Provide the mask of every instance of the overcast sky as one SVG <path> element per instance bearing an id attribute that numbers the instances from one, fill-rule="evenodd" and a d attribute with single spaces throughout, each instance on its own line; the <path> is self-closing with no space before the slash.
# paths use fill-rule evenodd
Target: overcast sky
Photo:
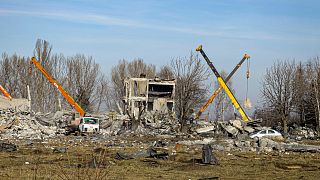
<path id="1" fill-rule="evenodd" d="M 109 74 L 111 67 L 117 64 L 120 59 L 132 60 L 136 58 L 142 58 L 145 62 L 154 64 L 158 66 L 169 63 L 172 58 L 187 56 L 192 51 L 200 44 L 216 66 L 217 70 L 225 70 L 229 73 L 246 52 L 251 56 L 250 98 L 257 104 L 259 94 L 260 82 L 266 68 L 271 66 L 277 60 L 300 60 L 305 61 L 320 54 L 320 1 L 314 0 L 205 0 L 198 1 L 176 0 L 0 0 L 0 53 L 6 52 L 10 54 L 16 53 L 22 56 L 32 56 L 33 50 L 36 40 L 40 38 L 48 41 L 52 44 L 54 53 L 62 53 L 66 55 L 72 55 L 79 53 L 93 56 L 97 63 L 101 64 L 104 72 Z M 240 102 L 244 100 L 246 87 L 245 74 L 245 66 L 243 66 L 233 78 L 236 95 Z"/>

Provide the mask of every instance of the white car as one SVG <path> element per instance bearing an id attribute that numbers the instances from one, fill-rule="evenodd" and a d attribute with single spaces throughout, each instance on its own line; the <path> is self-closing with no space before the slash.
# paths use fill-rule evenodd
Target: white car
<path id="1" fill-rule="evenodd" d="M 249 136 L 252 138 L 259 137 L 257 138 L 266 137 L 271 137 L 269 138 L 278 137 L 282 137 L 282 134 L 275 130 L 271 129 L 264 129 L 266 130 L 261 130 L 255 133 L 254 133 L 251 135 Z"/>

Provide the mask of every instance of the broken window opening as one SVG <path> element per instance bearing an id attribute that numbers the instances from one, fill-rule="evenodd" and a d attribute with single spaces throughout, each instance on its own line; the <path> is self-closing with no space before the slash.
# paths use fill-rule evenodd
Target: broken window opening
<path id="1" fill-rule="evenodd" d="M 151 97 L 169 97 L 171 98 L 173 94 L 173 92 L 174 86 L 172 85 L 155 84 L 154 84 L 149 84 L 149 91 L 148 95 Z"/>
<path id="2" fill-rule="evenodd" d="M 148 102 L 148 106 L 147 111 L 152 111 L 153 109 L 153 102 Z"/>
<path id="3" fill-rule="evenodd" d="M 167 107 L 169 111 L 173 111 L 173 102 L 167 102 Z"/>

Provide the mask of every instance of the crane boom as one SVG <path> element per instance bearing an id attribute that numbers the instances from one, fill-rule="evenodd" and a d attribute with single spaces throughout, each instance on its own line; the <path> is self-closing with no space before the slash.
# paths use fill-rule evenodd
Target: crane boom
<path id="1" fill-rule="evenodd" d="M 6 97 L 10 100 L 12 100 L 12 98 L 10 94 L 6 91 L 2 85 L 0 85 L 0 89 L 4 95 Z"/>
<path id="2" fill-rule="evenodd" d="M 218 89 L 215 91 L 214 92 L 207 101 L 201 108 L 196 115 L 196 119 L 198 119 L 201 115 L 212 102 L 214 99 L 223 88 L 221 85 L 220 85 Z M 225 83 L 227 83 L 242 64 L 245 60 L 250 58 L 250 56 L 246 54 L 245 54 L 243 58 L 240 61 L 234 68 L 230 74 L 229 74 L 225 80 Z"/>
<path id="3" fill-rule="evenodd" d="M 205 53 L 202 48 L 202 45 L 201 45 L 195 50 L 198 51 L 202 54 L 202 55 L 211 69 L 215 75 L 217 77 L 218 81 L 229 97 L 232 103 L 236 109 L 237 109 L 241 116 L 244 121 L 248 121 L 249 119 L 245 112 L 242 108 L 240 104 L 239 104 L 237 100 L 234 96 L 232 92 L 230 90 L 226 83 L 221 76 L 214 66 Z"/>
<path id="4" fill-rule="evenodd" d="M 54 78 L 50 75 L 36 59 L 37 58 L 33 57 L 32 58 L 30 63 L 35 65 L 43 74 L 49 81 L 52 84 L 59 90 L 62 95 L 68 102 L 71 105 L 75 108 L 75 110 L 79 112 L 81 116 L 85 116 L 85 112 L 79 104 L 75 102 L 75 101 L 64 89 Z"/>

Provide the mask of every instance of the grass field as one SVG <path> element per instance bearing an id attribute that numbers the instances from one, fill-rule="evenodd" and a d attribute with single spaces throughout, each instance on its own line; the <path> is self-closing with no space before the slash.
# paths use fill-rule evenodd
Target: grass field
<path id="1" fill-rule="evenodd" d="M 132 153 L 147 149 L 150 144 L 147 140 L 127 140 L 104 141 L 92 142 L 89 140 L 78 140 L 76 141 L 66 138 L 59 140 L 51 140 L 45 143 L 35 142 L 31 145 L 24 142 L 16 142 L 19 146 L 18 151 L 12 152 L 0 152 L 0 179 L 320 179 L 320 153 L 281 153 L 275 152 L 271 154 L 266 154 L 234 152 L 214 152 L 219 160 L 219 165 L 204 165 L 197 162 L 201 159 L 201 146 L 185 146 L 167 159 L 137 158 L 126 160 L 119 160 L 115 158 L 115 153 L 120 152 Z M 53 153 L 53 147 L 63 147 L 68 147 L 67 153 Z M 170 155 L 174 148 L 169 146 L 167 149 Z"/>

